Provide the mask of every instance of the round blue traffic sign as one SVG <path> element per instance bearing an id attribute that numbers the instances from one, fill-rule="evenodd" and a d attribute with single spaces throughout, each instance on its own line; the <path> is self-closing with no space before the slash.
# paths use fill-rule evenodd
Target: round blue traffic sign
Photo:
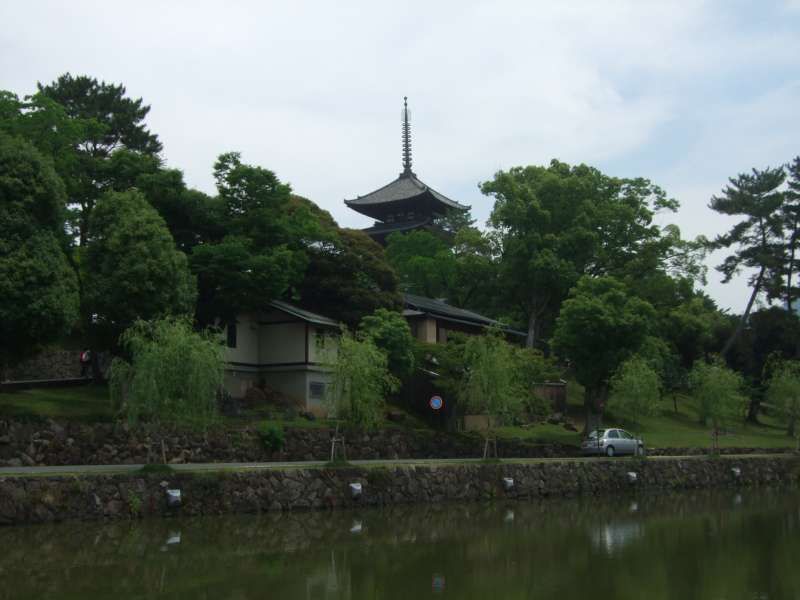
<path id="1" fill-rule="evenodd" d="M 437 395 L 435 395 L 430 398 L 429 403 L 430 408 L 434 410 L 440 410 L 443 405 L 443 401 L 441 397 Z"/>

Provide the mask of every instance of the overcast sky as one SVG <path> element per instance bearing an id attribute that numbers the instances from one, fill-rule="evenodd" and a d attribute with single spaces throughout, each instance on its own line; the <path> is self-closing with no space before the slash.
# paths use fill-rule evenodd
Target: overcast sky
<path id="1" fill-rule="evenodd" d="M 681 212 L 667 220 L 678 224 L 686 237 L 719 233 L 731 224 L 707 208 L 709 198 L 723 187 L 728 177 L 746 170 L 784 163 L 800 153 L 800 0 L 621 1 L 415 2 L 218 2 L 93 2 L 59 1 L 3 2 L 0 9 L 0 87 L 24 95 L 67 71 L 125 84 L 129 94 L 153 106 L 147 124 L 162 139 L 166 164 L 184 171 L 188 185 L 213 193 L 212 164 L 219 153 L 237 149 L 246 162 L 270 168 L 297 191 L 331 212 L 342 226 L 365 227 L 372 222 L 343 206 L 343 199 L 365 194 L 395 178 L 401 169 L 400 116 L 403 95 L 408 95 L 412 115 L 414 169 L 424 182 L 471 208 L 482 225 L 491 210 L 491 201 L 479 193 L 477 184 L 514 165 L 546 164 L 551 158 L 594 165 L 610 175 L 648 177 L 681 202 Z M 724 307 L 741 312 L 748 292 L 743 279 L 724 286 L 712 269 L 707 290 Z"/>

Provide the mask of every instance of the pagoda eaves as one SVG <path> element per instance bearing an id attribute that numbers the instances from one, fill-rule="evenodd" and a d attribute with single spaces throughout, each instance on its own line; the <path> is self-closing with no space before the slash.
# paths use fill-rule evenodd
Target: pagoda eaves
<path id="1" fill-rule="evenodd" d="M 423 183 L 412 170 L 410 125 L 407 98 L 404 98 L 402 132 L 403 170 L 396 180 L 370 193 L 344 202 L 348 207 L 377 221 L 373 226 L 362 231 L 380 243 L 384 243 L 389 233 L 432 228 L 437 217 L 443 217 L 452 211 L 467 211 L 470 207 L 452 200 Z"/>

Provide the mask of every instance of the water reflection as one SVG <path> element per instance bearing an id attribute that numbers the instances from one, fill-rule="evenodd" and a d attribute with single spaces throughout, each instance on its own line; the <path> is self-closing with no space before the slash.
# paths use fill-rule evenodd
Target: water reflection
<path id="1" fill-rule="evenodd" d="M 159 597 L 203 599 L 232 598 L 244 600 L 255 598 L 354 600 L 367 598 L 398 599 L 440 597 L 468 599 L 612 597 L 616 598 L 776 599 L 800 597 L 800 574 L 794 565 L 800 550 L 798 495 L 760 491 L 746 494 L 692 494 L 584 500 L 455 505 L 200 519 L 172 519 L 144 522 L 84 523 L 0 529 L 0 598 L 100 598 Z"/>
<path id="2" fill-rule="evenodd" d="M 618 552 L 637 539 L 642 537 L 644 533 L 644 527 L 641 523 L 635 522 L 622 522 L 612 523 L 604 523 L 592 531 L 591 539 L 594 546 L 599 549 L 604 550 L 606 554 L 610 556 Z"/>

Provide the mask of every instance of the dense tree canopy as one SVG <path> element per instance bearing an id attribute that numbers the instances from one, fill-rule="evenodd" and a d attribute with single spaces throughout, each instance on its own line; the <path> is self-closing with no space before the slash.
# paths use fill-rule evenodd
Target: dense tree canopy
<path id="1" fill-rule="evenodd" d="M 677 202 L 666 197 L 663 190 L 644 179 L 622 179 L 610 177 L 587 165 L 571 166 L 554 160 L 548 167 L 517 167 L 497 173 L 493 180 L 482 184 L 480 190 L 496 199 L 490 222 L 500 247 L 500 272 L 498 289 L 506 305 L 518 307 L 525 318 L 528 332 L 527 345 L 533 347 L 542 336 L 548 335 L 561 306 L 569 291 L 583 275 L 597 276 L 612 275 L 620 278 L 645 276 L 656 270 L 667 270 L 676 242 L 674 229 L 666 232 L 652 222 L 657 210 L 677 210 Z"/>
<path id="2" fill-rule="evenodd" d="M 333 238 L 308 248 L 309 266 L 304 278 L 297 282 L 295 289 L 303 306 L 355 327 L 364 316 L 371 314 L 378 309 L 398 310 L 402 308 L 402 299 L 398 289 L 397 276 L 385 258 L 383 248 L 362 231 L 349 229 L 336 230 Z"/>
<path id="3" fill-rule="evenodd" d="M 0 368 L 23 359 L 35 349 L 38 344 L 56 339 L 70 330 L 78 317 L 78 293 L 77 280 L 64 251 L 66 244 L 63 228 L 65 195 L 62 183 L 49 162 L 27 142 L 0 132 L 0 299 Z"/>
<path id="4" fill-rule="evenodd" d="M 396 233 L 389 236 L 386 251 L 387 258 L 399 277 L 401 286 L 407 292 L 433 298 L 444 298 L 453 306 L 482 310 L 490 305 L 497 270 L 493 255 L 491 240 L 474 227 L 464 227 L 449 236 L 440 235 L 424 230 L 417 230 L 406 234 Z"/>
<path id="5" fill-rule="evenodd" d="M 652 305 L 630 293 L 622 283 L 611 277 L 592 278 L 585 276 L 580 280 L 568 299 L 564 303 L 557 322 L 553 339 L 554 350 L 562 357 L 570 361 L 577 379 L 585 387 L 585 405 L 587 409 L 587 430 L 595 429 L 597 417 L 601 416 L 607 396 L 609 379 L 622 362 L 638 351 L 648 334 L 655 315 Z"/>
<path id="6" fill-rule="evenodd" d="M 76 123 L 79 135 L 72 145 L 73 158 L 70 162 L 71 168 L 60 173 L 66 184 L 69 204 L 77 206 L 73 220 L 73 227 L 82 245 L 86 242 L 91 214 L 95 204 L 103 193 L 111 189 L 120 189 L 117 183 L 119 162 L 111 159 L 117 151 L 124 150 L 155 159 L 162 148 L 157 136 L 146 128 L 144 121 L 150 109 L 141 99 L 126 98 L 126 88 L 122 85 L 110 83 L 86 76 L 76 76 L 66 73 L 50 84 L 38 84 L 39 94 L 57 103 L 62 107 L 68 117 Z M 131 178 L 129 171 L 122 176 Z"/>
<path id="7" fill-rule="evenodd" d="M 198 279 L 198 298 L 197 315 L 200 323 L 213 323 L 216 319 L 229 320 L 241 312 L 259 309 L 272 299 L 286 294 L 292 286 L 301 281 L 308 265 L 307 247 L 322 236 L 321 224 L 308 207 L 293 201 L 290 186 L 281 182 L 271 170 L 242 163 L 239 153 L 227 153 L 220 156 L 213 169 L 219 196 L 214 214 L 219 227 L 202 242 L 194 245 L 191 256 L 191 266 Z"/>
<path id="8" fill-rule="evenodd" d="M 101 348 L 114 345 L 119 335 L 139 319 L 148 320 L 164 316 L 191 314 L 196 296 L 195 280 L 189 271 L 186 256 L 175 248 L 173 240 L 163 220 L 138 191 L 108 193 L 99 200 L 92 214 L 91 229 L 82 266 L 84 277 L 83 311 Z"/>
<path id="9" fill-rule="evenodd" d="M 371 339 L 377 347 L 385 352 L 388 358 L 388 365 L 392 374 L 401 379 L 408 377 L 412 374 L 415 364 L 413 348 L 414 344 L 414 339 L 407 321 L 400 312 L 379 308 L 373 313 L 364 317 L 359 324 L 358 331 L 360 336 Z"/>

